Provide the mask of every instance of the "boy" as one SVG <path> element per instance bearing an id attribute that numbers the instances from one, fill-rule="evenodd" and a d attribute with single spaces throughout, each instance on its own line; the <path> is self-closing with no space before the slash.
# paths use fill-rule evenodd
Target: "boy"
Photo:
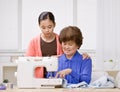
<path id="1" fill-rule="evenodd" d="M 62 46 L 62 49 L 64 53 L 63 55 L 59 57 L 58 72 L 56 73 L 56 77 L 63 78 L 65 78 L 66 79 L 68 83 L 72 84 L 76 84 L 81 82 L 84 81 L 89 84 L 91 79 L 92 64 L 92 60 L 90 58 L 86 59 L 83 60 L 82 53 L 81 55 L 78 51 L 78 49 L 81 47 L 83 39 L 81 31 L 78 27 L 74 26 L 68 26 L 61 30 L 59 37 L 60 42 Z"/>

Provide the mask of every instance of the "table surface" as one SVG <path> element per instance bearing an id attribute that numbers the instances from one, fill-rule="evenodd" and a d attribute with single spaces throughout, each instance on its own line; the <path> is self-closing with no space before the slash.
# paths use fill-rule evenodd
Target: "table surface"
<path id="1" fill-rule="evenodd" d="M 88 88 L 75 88 L 71 89 L 59 88 L 53 88 L 49 89 L 51 88 L 47 89 L 44 88 L 40 89 L 41 88 L 35 89 L 26 89 L 14 88 L 12 89 L 8 88 L 5 90 L 0 90 L 0 92 L 120 92 L 120 89 L 119 88 L 115 88 L 111 89 L 113 88 L 109 89 L 102 89 Z"/>

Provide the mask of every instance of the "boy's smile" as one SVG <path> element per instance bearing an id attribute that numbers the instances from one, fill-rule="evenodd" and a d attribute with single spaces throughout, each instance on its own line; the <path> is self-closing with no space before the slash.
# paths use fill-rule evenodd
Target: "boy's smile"
<path id="1" fill-rule="evenodd" d="M 65 41 L 67 42 L 62 42 L 62 45 L 63 51 L 66 55 L 66 57 L 70 59 L 71 57 L 72 59 L 72 57 L 75 53 L 77 51 L 78 47 L 74 41 Z"/>

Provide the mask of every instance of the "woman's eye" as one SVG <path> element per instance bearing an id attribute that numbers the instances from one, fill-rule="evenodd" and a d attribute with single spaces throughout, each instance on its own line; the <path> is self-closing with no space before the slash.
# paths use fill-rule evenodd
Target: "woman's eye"
<path id="1" fill-rule="evenodd" d="M 72 44 L 69 44 L 69 46 L 72 46 Z"/>
<path id="2" fill-rule="evenodd" d="M 45 29 L 45 27 L 41 27 L 41 29 Z"/>

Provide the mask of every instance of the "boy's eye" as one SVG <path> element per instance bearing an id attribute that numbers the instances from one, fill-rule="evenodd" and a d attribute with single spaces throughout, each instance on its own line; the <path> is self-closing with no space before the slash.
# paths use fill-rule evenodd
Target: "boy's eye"
<path id="1" fill-rule="evenodd" d="M 69 46 L 72 46 L 72 43 L 68 43 Z"/>
<path id="2" fill-rule="evenodd" d="M 63 42 L 62 44 L 65 45 L 67 44 Z"/>
<path id="3" fill-rule="evenodd" d="M 72 45 L 74 44 L 70 42 L 66 43 L 62 43 L 65 45 L 73 46 Z"/>

